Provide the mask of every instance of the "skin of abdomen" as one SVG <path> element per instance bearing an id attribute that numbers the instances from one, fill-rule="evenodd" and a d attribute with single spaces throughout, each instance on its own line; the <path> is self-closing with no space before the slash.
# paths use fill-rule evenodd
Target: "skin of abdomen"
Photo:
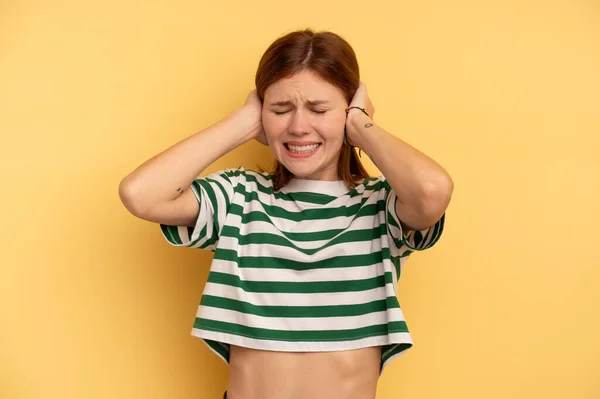
<path id="1" fill-rule="evenodd" d="M 230 349 L 229 378 L 227 389 L 228 399 L 365 399 L 375 399 L 381 359 L 381 347 L 371 347 L 346 351 L 324 352 L 280 352 L 251 349 L 232 345 Z"/>

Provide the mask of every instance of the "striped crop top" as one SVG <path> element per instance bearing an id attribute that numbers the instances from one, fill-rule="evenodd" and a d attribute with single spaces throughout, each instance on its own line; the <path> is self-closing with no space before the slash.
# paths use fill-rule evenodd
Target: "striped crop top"
<path id="1" fill-rule="evenodd" d="M 405 237 L 395 210 L 396 197 L 385 177 L 370 177 L 353 189 L 348 189 L 343 181 L 325 181 L 294 179 L 278 191 L 274 191 L 270 175 L 240 168 L 220 171 L 195 180 L 191 187 L 199 203 L 199 213 L 195 227 L 160 225 L 162 233 L 171 245 L 207 249 L 215 252 L 191 334 L 200 338 L 224 361 L 228 363 L 230 344 L 264 350 L 305 352 L 347 350 L 373 346 L 382 346 L 380 374 L 391 360 L 412 346 L 412 340 L 397 299 L 397 283 L 403 264 L 412 252 L 427 249 L 436 243 L 442 233 L 445 215 L 433 226 Z"/>

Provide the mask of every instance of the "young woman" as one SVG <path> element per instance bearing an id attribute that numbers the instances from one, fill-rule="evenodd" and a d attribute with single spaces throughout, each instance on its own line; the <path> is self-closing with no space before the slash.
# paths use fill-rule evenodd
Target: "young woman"
<path id="1" fill-rule="evenodd" d="M 134 216 L 160 224 L 164 237 L 173 245 L 214 250 L 214 257 L 192 332 L 229 365 L 229 379 L 225 397 L 232 399 L 374 399 L 379 375 L 390 361 L 413 344 L 397 299 L 397 282 L 403 264 L 412 252 L 429 248 L 439 239 L 453 188 L 451 177 L 436 162 L 377 125 L 373 119 L 374 108 L 360 79 L 355 53 L 346 41 L 334 33 L 302 30 L 277 38 L 262 56 L 256 75 L 256 90 L 251 91 L 244 105 L 222 120 L 176 144 L 142 164 L 123 179 L 118 190 L 123 203 Z M 277 162 L 272 173 L 237 168 L 227 169 L 199 178 L 206 167 L 228 152 L 253 138 L 269 146 Z M 384 175 L 371 178 L 362 166 L 354 146 L 369 156 Z"/>

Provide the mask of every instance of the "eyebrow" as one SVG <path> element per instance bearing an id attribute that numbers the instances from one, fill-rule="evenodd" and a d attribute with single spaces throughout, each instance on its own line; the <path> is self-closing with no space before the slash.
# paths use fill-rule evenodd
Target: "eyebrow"
<path id="1" fill-rule="evenodd" d="M 284 101 L 279 101 L 268 104 L 271 106 L 283 106 L 292 105 L 292 102 L 288 100 Z M 308 100 L 307 103 L 310 105 L 315 105 L 328 104 L 329 102 L 330 101 L 322 100 L 316 100 L 312 101 Z"/>

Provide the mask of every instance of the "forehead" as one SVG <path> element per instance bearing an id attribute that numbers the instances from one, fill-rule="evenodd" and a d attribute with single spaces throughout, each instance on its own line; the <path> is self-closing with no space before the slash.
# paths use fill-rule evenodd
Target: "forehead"
<path id="1" fill-rule="evenodd" d="M 322 79 L 317 75 L 309 71 L 302 71 L 288 78 L 282 79 L 270 85 L 265 92 L 265 101 L 267 98 L 271 101 L 279 101 L 290 100 L 294 102 L 301 101 L 301 102 L 325 100 L 332 101 L 344 101 L 344 97 L 341 92 L 337 87 Z"/>

